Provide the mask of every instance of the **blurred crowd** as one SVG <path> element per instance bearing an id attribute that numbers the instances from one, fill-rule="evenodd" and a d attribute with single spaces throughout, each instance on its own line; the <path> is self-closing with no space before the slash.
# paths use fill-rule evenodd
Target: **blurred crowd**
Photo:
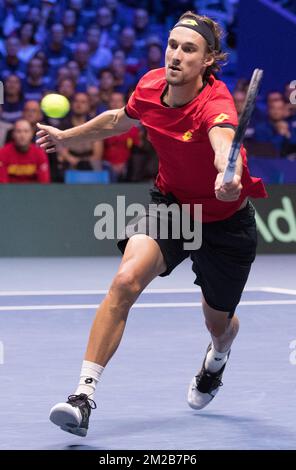
<path id="1" fill-rule="evenodd" d="M 60 149 L 48 159 L 47 155 L 34 144 L 37 121 L 64 129 L 81 124 L 107 109 L 115 109 L 124 106 L 141 76 L 150 70 L 163 66 L 165 49 L 169 30 L 185 10 L 193 10 L 217 19 L 227 33 L 223 42 L 223 48 L 230 53 L 230 60 L 223 73 L 223 80 L 232 84 L 236 73 L 236 15 L 238 0 L 180 0 L 175 2 L 150 0 L 0 0 L 0 78 L 4 86 L 4 102 L 0 109 L 0 182 L 65 182 L 70 171 L 107 172 L 109 181 L 144 181 L 153 179 L 157 171 L 157 157 L 147 138 L 145 128 L 135 127 L 125 134 L 94 143 Z M 250 153 L 256 155 L 290 157 L 296 154 L 296 106 L 291 104 L 290 97 L 295 89 L 288 84 L 285 90 L 276 90 L 261 98 L 249 127 L 246 142 Z M 48 118 L 41 113 L 40 104 L 42 97 L 49 92 L 57 92 L 67 97 L 71 104 L 71 111 L 65 118 L 58 120 Z M 246 80 L 240 78 L 234 87 L 233 96 L 239 115 L 242 109 L 248 84 Z"/>

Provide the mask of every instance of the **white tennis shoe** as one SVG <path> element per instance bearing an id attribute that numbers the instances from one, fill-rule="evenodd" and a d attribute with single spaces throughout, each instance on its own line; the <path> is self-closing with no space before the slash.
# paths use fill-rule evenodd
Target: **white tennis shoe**
<path id="1" fill-rule="evenodd" d="M 67 403 L 58 403 L 51 409 L 49 418 L 51 422 L 58 426 L 64 431 L 83 437 L 85 437 L 88 431 L 89 419 L 91 413 L 91 409 L 95 409 L 96 405 L 94 401 L 88 398 L 87 394 L 82 394 L 78 395 L 69 395 Z"/>
<path id="2" fill-rule="evenodd" d="M 205 362 L 207 354 L 211 348 L 211 343 L 207 349 L 206 355 L 203 362 L 202 368 L 198 374 L 193 378 L 189 386 L 188 395 L 187 400 L 190 407 L 197 410 L 203 409 L 205 407 L 211 402 L 218 392 L 220 388 L 223 384 L 221 379 L 227 362 L 230 354 L 230 350 L 228 353 L 226 362 L 218 372 L 213 373 L 206 370 L 205 366 Z"/>

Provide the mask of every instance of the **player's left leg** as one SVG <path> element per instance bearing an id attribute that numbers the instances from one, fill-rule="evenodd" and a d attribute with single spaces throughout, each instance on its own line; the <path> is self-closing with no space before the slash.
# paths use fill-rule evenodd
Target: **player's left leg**
<path id="1" fill-rule="evenodd" d="M 212 340 L 208 347 L 201 370 L 191 382 L 188 395 L 188 401 L 191 408 L 202 409 L 214 398 L 222 384 L 222 377 L 230 352 L 230 348 L 239 328 L 238 319 L 234 313 L 239 303 L 253 262 L 255 258 L 257 238 L 256 233 L 255 212 L 253 207 L 249 202 L 246 207 L 238 211 L 228 219 L 203 225 L 203 243 L 200 249 L 190 254 L 193 262 L 193 270 L 196 274 L 196 284 L 200 285 L 203 293 L 202 304 L 206 325 L 211 335 Z"/>
<path id="2" fill-rule="evenodd" d="M 225 312 L 219 311 L 209 306 L 203 296 L 202 298 L 202 304 L 205 321 L 207 328 L 211 335 L 212 340 L 208 347 L 201 369 L 198 373 L 192 380 L 189 387 L 188 396 L 188 402 L 189 406 L 195 409 L 202 409 L 214 398 L 222 384 L 222 377 L 230 352 L 231 345 L 237 334 L 239 329 L 239 322 L 238 318 L 235 314 L 230 318 L 229 312 Z"/>
<path id="3" fill-rule="evenodd" d="M 207 328 L 211 334 L 213 347 L 213 353 L 207 355 L 206 368 L 213 372 L 217 372 L 221 367 L 218 366 L 224 365 L 225 360 L 219 357 L 220 356 L 215 357 L 214 350 L 215 350 L 221 355 L 225 355 L 229 352 L 231 345 L 239 330 L 239 322 L 238 318 L 235 314 L 230 317 L 230 313 L 219 311 L 209 306 L 202 295 L 202 304 L 205 321 Z"/>

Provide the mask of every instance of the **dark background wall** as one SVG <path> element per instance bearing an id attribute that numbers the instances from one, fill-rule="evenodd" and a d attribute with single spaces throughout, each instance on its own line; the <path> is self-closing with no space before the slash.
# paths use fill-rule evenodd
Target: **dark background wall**
<path id="1" fill-rule="evenodd" d="M 126 195 L 126 205 L 135 202 L 145 204 L 149 199 L 149 184 L 122 184 L 105 186 L 85 185 L 0 185 L 0 219 L 1 223 L 0 238 L 0 257 L 29 256 L 93 256 L 118 255 L 119 253 L 114 240 L 97 240 L 94 235 L 94 227 L 99 218 L 94 216 L 94 209 L 100 203 L 109 203 L 115 208 L 117 195 Z M 265 200 L 257 200 L 253 201 L 258 213 L 259 244 L 258 251 L 262 253 L 296 253 L 296 218 L 295 197 L 296 191 L 294 185 L 272 185 L 267 187 L 270 197 Z"/>

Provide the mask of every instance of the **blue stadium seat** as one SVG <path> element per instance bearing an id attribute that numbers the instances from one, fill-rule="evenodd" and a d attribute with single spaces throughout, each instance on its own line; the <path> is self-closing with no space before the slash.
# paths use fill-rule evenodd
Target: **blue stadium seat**
<path id="1" fill-rule="evenodd" d="M 96 171 L 88 171 L 70 170 L 65 171 L 65 183 L 68 184 L 106 184 L 110 183 L 110 176 L 108 170 Z"/>

